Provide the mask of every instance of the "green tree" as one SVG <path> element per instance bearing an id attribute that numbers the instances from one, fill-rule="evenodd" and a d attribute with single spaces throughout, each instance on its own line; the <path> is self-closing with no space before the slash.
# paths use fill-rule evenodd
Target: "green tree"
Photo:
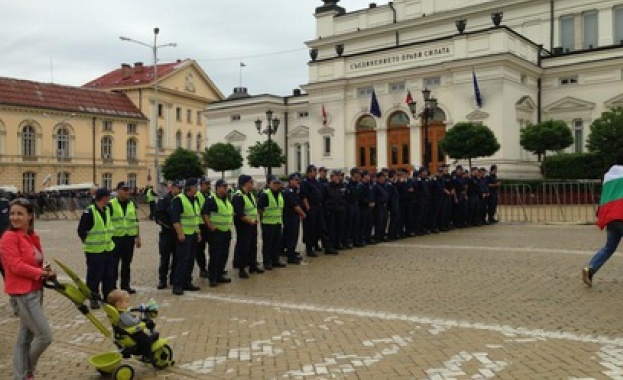
<path id="1" fill-rule="evenodd" d="M 224 177 L 224 172 L 228 170 L 235 170 L 242 167 L 243 159 L 240 153 L 232 144 L 226 143 L 215 143 L 203 152 L 203 158 L 205 166 L 215 171 L 220 171 L 223 179 Z"/>
<path id="2" fill-rule="evenodd" d="M 202 176 L 204 172 L 199 156 L 195 152 L 182 148 L 178 148 L 170 155 L 166 159 L 162 167 L 162 172 L 165 179 L 168 180 L 183 179 L 195 177 L 196 178 Z"/>
<path id="3" fill-rule="evenodd" d="M 262 167 L 265 169 L 269 167 L 279 167 L 286 162 L 286 159 L 281 148 L 275 141 L 271 140 L 262 143 L 258 142 L 255 145 L 248 148 L 247 161 L 251 167 L 257 168 Z"/>
<path id="4" fill-rule="evenodd" d="M 528 126 L 521 131 L 520 138 L 520 145 L 526 150 L 538 155 L 541 162 L 541 156 L 546 159 L 547 151 L 559 151 L 564 149 L 573 144 L 573 137 L 571 131 L 564 121 L 551 119 L 540 123 Z M 546 166 L 542 165 L 543 174 L 546 178 Z"/>
<path id="5" fill-rule="evenodd" d="M 611 165 L 615 158 L 617 152 L 623 145 L 623 108 L 618 107 L 611 110 L 603 112 L 600 118 L 596 119 L 592 124 L 590 128 L 590 133 L 587 139 L 587 146 L 588 150 L 599 155 L 604 167 Z"/>
<path id="6" fill-rule="evenodd" d="M 492 155 L 500 149 L 500 145 L 497 140 L 493 132 L 486 126 L 469 122 L 459 122 L 447 131 L 444 138 L 440 144 L 443 151 L 449 156 L 455 159 L 467 159 L 471 168 L 471 160 L 478 157 L 487 157 Z"/>

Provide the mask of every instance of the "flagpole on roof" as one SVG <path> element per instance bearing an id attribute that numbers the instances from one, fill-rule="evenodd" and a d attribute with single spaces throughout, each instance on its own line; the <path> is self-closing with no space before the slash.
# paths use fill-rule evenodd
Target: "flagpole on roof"
<path id="1" fill-rule="evenodd" d="M 239 82 L 240 82 L 239 86 L 242 87 L 242 72 L 244 67 L 246 67 L 246 64 L 242 62 L 240 62 L 239 69 Z"/>

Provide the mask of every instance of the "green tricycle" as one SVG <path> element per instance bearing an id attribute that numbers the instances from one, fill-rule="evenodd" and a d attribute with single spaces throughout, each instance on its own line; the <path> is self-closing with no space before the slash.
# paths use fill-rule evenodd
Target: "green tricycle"
<path id="1" fill-rule="evenodd" d="M 122 364 L 122 360 L 134 358 L 144 363 L 150 364 L 157 369 L 163 369 L 174 365 L 173 352 L 166 339 L 160 338 L 158 332 L 154 331 L 155 326 L 152 320 L 158 315 L 158 306 L 151 302 L 129 311 L 141 313 L 141 321 L 140 325 L 127 328 L 121 327 L 119 323 L 120 317 L 119 312 L 110 305 L 103 303 L 103 308 L 112 327 L 112 332 L 93 314 L 84 302 L 92 300 L 92 293 L 83 281 L 69 268 L 58 260 L 54 260 L 58 265 L 71 279 L 74 283 L 61 283 L 55 278 L 47 280 L 44 284 L 47 288 L 55 290 L 72 301 L 80 312 L 106 337 L 112 339 L 119 350 L 95 355 L 88 359 L 101 375 L 111 375 L 114 380 L 134 380 L 134 368 L 128 364 Z M 149 332 L 151 347 L 151 355 L 147 356 L 141 353 L 145 351 L 131 336 L 139 331 Z"/>

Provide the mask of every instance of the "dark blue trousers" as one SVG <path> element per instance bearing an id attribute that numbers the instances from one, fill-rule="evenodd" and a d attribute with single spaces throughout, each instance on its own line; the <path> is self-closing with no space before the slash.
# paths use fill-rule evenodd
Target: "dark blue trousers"
<path id="1" fill-rule="evenodd" d="M 361 244 L 361 219 L 359 207 L 358 203 L 349 203 L 347 207 L 347 213 L 348 229 L 347 240 L 348 244 Z"/>
<path id="2" fill-rule="evenodd" d="M 131 273 L 131 263 L 133 258 L 135 243 L 135 236 L 124 236 L 122 237 L 112 237 L 116 247 L 113 249 L 115 285 L 120 278 L 119 287 L 122 289 L 130 289 Z"/>
<path id="3" fill-rule="evenodd" d="M 159 281 L 166 284 L 168 276 L 171 284 L 173 284 L 173 280 L 177 264 L 176 247 L 177 238 L 175 232 L 171 230 L 160 231 L 159 242 L 159 252 L 160 256 L 159 275 Z"/>
<path id="4" fill-rule="evenodd" d="M 173 280 L 173 284 L 175 288 L 182 288 L 186 285 L 192 283 L 192 271 L 194 263 L 195 254 L 197 243 L 197 233 L 189 235 L 185 235 L 185 240 L 181 243 L 178 239 L 176 242 L 176 249 L 175 254 L 177 259 L 177 263 Z"/>
<path id="5" fill-rule="evenodd" d="M 222 231 L 216 230 L 210 232 L 209 239 L 209 257 L 210 261 L 209 270 L 209 276 L 210 280 L 217 280 L 222 277 L 226 265 L 228 260 L 231 238 L 231 231 Z"/>
<path id="6" fill-rule="evenodd" d="M 102 300 L 106 300 L 107 295 L 113 290 L 115 289 L 115 275 L 114 258 L 112 252 L 104 252 L 100 253 L 85 253 L 86 257 L 86 266 L 87 268 L 86 283 L 88 287 L 91 291 L 94 299 L 101 297 Z"/>
<path id="7" fill-rule="evenodd" d="M 262 253 L 264 266 L 268 265 L 269 266 L 273 265 L 279 262 L 279 252 L 281 245 L 280 243 L 281 239 L 281 232 L 282 228 L 281 224 L 262 224 L 262 241 L 263 239 Z"/>
<path id="8" fill-rule="evenodd" d="M 284 223 L 283 234 L 282 239 L 283 245 L 288 255 L 288 257 L 292 258 L 296 256 L 296 247 L 298 243 L 300 231 L 300 220 L 298 215 L 290 217 L 284 217 Z"/>

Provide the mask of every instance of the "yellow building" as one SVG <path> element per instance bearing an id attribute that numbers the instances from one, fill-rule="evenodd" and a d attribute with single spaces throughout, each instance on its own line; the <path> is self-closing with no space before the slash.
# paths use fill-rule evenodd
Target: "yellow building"
<path id="1" fill-rule="evenodd" d="M 133 65 L 123 64 L 117 69 L 87 83 L 82 87 L 109 90 L 123 93 L 129 97 L 142 113 L 153 119 L 157 112 L 157 129 L 154 123 L 150 124 L 148 137 L 143 142 L 144 158 L 149 162 L 150 176 L 156 177 L 156 167 L 161 166 L 167 156 L 179 147 L 200 152 L 206 147 L 206 135 L 204 115 L 206 106 L 210 103 L 224 99 L 223 95 L 197 63 L 193 60 L 185 60 L 172 63 L 157 64 L 157 96 L 155 92 L 154 79 L 154 66 L 145 66 L 140 61 Z M 158 106 L 154 107 L 156 95 Z M 158 151 L 153 147 L 159 146 Z"/>
<path id="2" fill-rule="evenodd" d="M 140 187 L 145 186 L 148 173 L 145 149 L 149 125 L 148 120 L 126 95 L 73 87 L 0 77 L 0 185 L 13 186 L 26 193 L 39 191 L 48 186 L 59 184 L 94 183 L 111 188 L 118 181 L 128 181 L 131 185 Z"/>

